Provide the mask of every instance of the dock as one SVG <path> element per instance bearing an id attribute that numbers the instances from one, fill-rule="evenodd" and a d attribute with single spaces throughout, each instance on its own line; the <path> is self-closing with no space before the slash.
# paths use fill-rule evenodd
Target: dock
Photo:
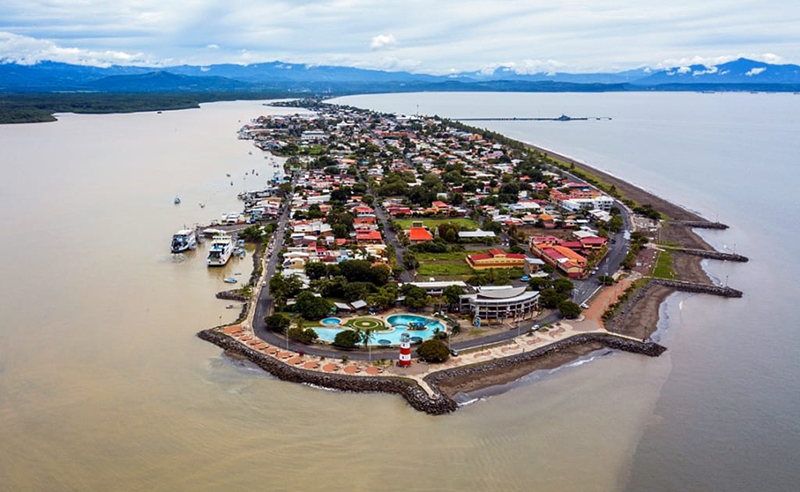
<path id="1" fill-rule="evenodd" d="M 612 120 L 612 117 L 571 117 L 566 115 L 562 115 L 559 117 L 480 117 L 458 118 L 453 118 L 451 119 L 464 122 L 471 121 L 585 121 L 594 120 L 598 121 L 603 120 Z"/>

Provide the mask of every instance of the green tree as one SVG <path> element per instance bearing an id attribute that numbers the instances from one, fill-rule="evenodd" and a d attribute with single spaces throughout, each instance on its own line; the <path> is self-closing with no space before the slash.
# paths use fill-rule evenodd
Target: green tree
<path id="1" fill-rule="evenodd" d="M 446 361 L 450 355 L 450 351 L 445 343 L 438 339 L 431 339 L 422 343 L 417 349 L 417 353 L 421 359 L 427 362 L 438 363 Z"/>
<path id="2" fill-rule="evenodd" d="M 425 308 L 429 301 L 427 293 L 424 288 L 409 284 L 405 284 L 399 291 L 405 296 L 404 305 L 410 308 L 417 309 Z"/>
<path id="3" fill-rule="evenodd" d="M 322 278 L 326 276 L 328 272 L 327 265 L 321 262 L 315 261 L 317 262 L 310 262 L 305 265 L 304 270 L 306 274 L 310 279 L 315 280 Z"/>
<path id="4" fill-rule="evenodd" d="M 302 281 L 295 276 L 285 277 L 279 273 L 278 273 L 269 280 L 269 290 L 271 295 L 275 298 L 276 304 L 280 305 L 284 304 L 286 299 L 294 296 L 298 294 L 302 288 Z"/>
<path id="5" fill-rule="evenodd" d="M 540 292 L 539 303 L 542 307 L 551 309 L 556 308 L 559 304 L 561 302 L 568 299 L 567 295 L 560 293 L 554 289 L 546 289 Z"/>
<path id="6" fill-rule="evenodd" d="M 345 239 L 349 238 L 349 231 L 347 226 L 343 223 L 337 223 L 333 224 L 332 228 L 335 238 L 341 239 Z"/>
<path id="7" fill-rule="evenodd" d="M 353 348 L 360 342 L 360 336 L 356 331 L 352 330 L 345 330 L 336 334 L 333 343 L 333 345 L 337 347 L 346 349 Z"/>
<path id="8" fill-rule="evenodd" d="M 372 282 L 377 286 L 381 286 L 385 285 L 388 281 L 391 272 L 390 268 L 385 265 L 376 265 L 371 267 Z"/>
<path id="9" fill-rule="evenodd" d="M 310 328 L 304 329 L 300 327 L 295 327 L 288 330 L 288 337 L 294 340 L 304 343 L 310 343 L 318 338 L 316 331 Z"/>
<path id="10" fill-rule="evenodd" d="M 410 251 L 406 251 L 403 258 L 403 266 L 408 270 L 413 270 L 419 267 L 419 262 L 414 254 Z"/>
<path id="11" fill-rule="evenodd" d="M 370 261 L 364 260 L 349 260 L 340 262 L 338 264 L 342 275 L 346 277 L 349 282 L 370 282 L 373 278 Z"/>
<path id="12" fill-rule="evenodd" d="M 562 294 L 568 294 L 574 290 L 574 283 L 568 279 L 562 278 L 558 278 L 560 279 L 555 280 L 552 285 L 554 289 L 558 292 Z"/>
<path id="13" fill-rule="evenodd" d="M 374 288 L 372 284 L 365 282 L 352 282 L 343 287 L 343 298 L 348 302 L 352 302 L 357 300 L 364 299 L 371 293 Z"/>
<path id="14" fill-rule="evenodd" d="M 275 332 L 283 333 L 289 327 L 291 322 L 289 318 L 281 314 L 273 314 L 273 315 L 265 317 L 264 321 L 268 329 Z"/>
<path id="15" fill-rule="evenodd" d="M 534 277 L 529 280 L 529 286 L 535 290 L 540 291 L 551 287 L 552 283 L 551 280 L 545 277 Z"/>
<path id="16" fill-rule="evenodd" d="M 462 287 L 458 285 L 450 285 L 443 290 L 443 296 L 446 300 L 450 308 L 460 303 L 460 296 L 463 295 L 464 291 Z"/>
<path id="17" fill-rule="evenodd" d="M 579 305 L 572 301 L 568 300 L 563 300 L 558 304 L 558 308 L 562 316 L 568 319 L 574 319 L 581 315 L 582 310 Z"/>
<path id="18" fill-rule="evenodd" d="M 330 302 L 323 298 L 317 297 L 309 291 L 303 291 L 296 297 L 295 308 L 305 319 L 312 320 L 319 319 L 326 316 L 330 313 L 333 306 Z"/>

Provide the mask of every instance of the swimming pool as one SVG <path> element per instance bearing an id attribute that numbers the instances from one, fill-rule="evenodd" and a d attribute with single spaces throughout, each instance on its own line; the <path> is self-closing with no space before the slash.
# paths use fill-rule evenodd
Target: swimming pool
<path id="1" fill-rule="evenodd" d="M 342 320 L 340 318 L 334 317 L 330 317 L 321 320 L 320 323 L 327 326 L 340 325 Z"/>
<path id="2" fill-rule="evenodd" d="M 437 328 L 440 331 L 444 331 L 444 325 L 439 321 L 426 317 L 414 315 L 394 315 L 387 318 L 387 322 L 394 327 L 393 331 L 386 333 L 375 332 L 370 343 L 373 346 L 388 346 L 399 345 L 402 334 L 408 333 L 413 343 L 419 343 L 433 337 Z M 323 327 L 321 328 L 313 328 L 321 341 L 332 343 L 335 338 L 336 334 L 346 330 L 341 328 L 331 328 Z M 408 330 L 408 323 L 425 323 L 425 328 L 422 330 Z"/>

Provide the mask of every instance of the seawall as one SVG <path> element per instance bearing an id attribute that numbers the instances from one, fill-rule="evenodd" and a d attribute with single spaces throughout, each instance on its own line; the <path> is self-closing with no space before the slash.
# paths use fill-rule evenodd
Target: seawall
<path id="1" fill-rule="evenodd" d="M 749 258 L 739 254 L 733 253 L 728 253 L 716 251 L 705 250 L 686 248 L 675 248 L 667 247 L 668 251 L 678 252 L 690 255 L 711 259 L 739 262 L 748 262 Z"/>
<path id="2" fill-rule="evenodd" d="M 459 404 L 439 390 L 439 383 L 449 378 L 466 376 L 478 378 L 489 371 L 502 370 L 550 354 L 591 342 L 599 342 L 606 347 L 655 357 L 661 355 L 667 348 L 653 342 L 642 342 L 610 334 L 590 333 L 574 336 L 526 353 L 497 359 L 489 362 L 439 371 L 426 376 L 425 380 L 434 392 L 431 396 L 414 381 L 400 377 L 388 377 L 352 376 L 311 371 L 288 365 L 267 355 L 245 346 L 228 336 L 214 329 L 208 329 L 197 333 L 198 337 L 250 361 L 281 380 L 292 382 L 309 384 L 342 391 L 363 392 L 380 392 L 402 395 L 414 409 L 433 415 L 441 415 L 455 411 Z"/>
<path id="3" fill-rule="evenodd" d="M 719 222 L 701 221 L 674 221 L 670 224 L 677 226 L 684 226 L 694 228 L 712 229 L 723 230 L 730 228 L 728 225 Z"/>
<path id="4" fill-rule="evenodd" d="M 423 378 L 433 388 L 438 388 L 439 384 L 449 379 L 470 376 L 478 378 L 487 373 L 510 368 L 550 354 L 554 354 L 577 346 L 594 342 L 600 342 L 604 347 L 655 357 L 661 355 L 667 348 L 655 342 L 643 342 L 610 334 L 592 333 L 577 335 L 531 351 L 516 355 L 497 359 L 485 363 L 448 369 L 433 373 Z"/>
<path id="5" fill-rule="evenodd" d="M 659 279 L 654 279 L 650 282 L 657 284 L 675 288 L 676 290 L 693 293 L 703 293 L 725 297 L 734 298 L 740 298 L 743 296 L 743 292 L 729 287 L 724 287 L 712 285 L 698 284 L 673 280 Z"/>
<path id="6" fill-rule="evenodd" d="M 434 415 L 444 414 L 456 410 L 458 406 L 455 401 L 439 393 L 431 397 L 416 383 L 408 379 L 387 377 L 352 376 L 324 373 L 302 369 L 291 366 L 245 346 L 225 335 L 213 330 L 204 330 L 198 333 L 198 337 L 245 358 L 281 380 L 298 383 L 304 383 L 337 390 L 357 392 L 382 392 L 402 395 L 410 405 L 417 410 Z"/>

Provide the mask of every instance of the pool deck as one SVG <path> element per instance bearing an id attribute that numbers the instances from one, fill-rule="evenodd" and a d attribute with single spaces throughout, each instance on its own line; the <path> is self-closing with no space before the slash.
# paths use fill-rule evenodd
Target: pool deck
<path id="1" fill-rule="evenodd" d="M 641 340 L 606 331 L 600 316 L 606 307 L 620 295 L 628 282 L 602 289 L 591 302 L 583 317 L 569 322 L 560 321 L 546 332 L 540 331 L 530 335 L 526 333 L 503 342 L 462 351 L 458 357 L 450 357 L 446 362 L 439 364 L 430 364 L 413 359 L 410 367 L 397 367 L 393 358 L 387 365 L 381 365 L 377 361 L 370 363 L 363 361 L 345 362 L 338 358 L 298 354 L 267 343 L 254 335 L 252 325 L 256 309 L 249 309 L 246 317 L 241 324 L 222 327 L 215 329 L 240 344 L 284 364 L 306 370 L 329 374 L 370 377 L 400 377 L 415 381 L 430 397 L 438 397 L 438 393 L 425 381 L 425 377 L 440 371 L 476 364 L 484 363 L 538 349 L 579 335 L 593 333 L 607 335 L 626 340 L 641 342 Z M 353 318 L 370 317 L 381 319 L 388 325 L 386 318 L 400 314 L 420 316 L 445 323 L 440 318 L 393 310 L 382 315 L 372 316 L 353 316 Z M 256 294 L 256 298 L 263 282 L 259 281 Z M 335 316 L 346 322 L 347 318 Z"/>
<path id="2" fill-rule="evenodd" d="M 431 397 L 437 394 L 424 379 L 428 376 L 439 371 L 477 364 L 525 353 L 578 335 L 592 333 L 608 335 L 630 340 L 640 340 L 612 333 L 604 329 L 600 320 L 593 316 L 569 323 L 563 322 L 556 323 L 550 330 L 536 332 L 532 334 L 524 333 L 505 342 L 484 347 L 477 347 L 461 353 L 458 357 L 450 357 L 446 362 L 438 364 L 430 364 L 414 359 L 410 367 L 399 367 L 391 363 L 382 365 L 377 361 L 370 363 L 363 361 L 345 362 L 339 359 L 297 353 L 271 345 L 256 337 L 250 328 L 243 324 L 224 327 L 219 331 L 244 346 L 250 348 L 287 365 L 308 370 L 331 374 L 370 377 L 400 377 L 413 380 Z"/>

